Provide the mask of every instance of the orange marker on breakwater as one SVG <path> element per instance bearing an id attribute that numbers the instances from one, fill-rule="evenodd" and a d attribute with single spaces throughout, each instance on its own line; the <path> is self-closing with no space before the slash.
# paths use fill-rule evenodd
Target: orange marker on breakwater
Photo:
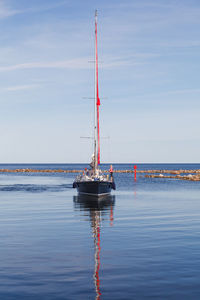
<path id="1" fill-rule="evenodd" d="M 136 172 L 137 168 L 137 165 L 134 165 L 134 179 L 136 182 L 136 174 L 137 170 Z"/>

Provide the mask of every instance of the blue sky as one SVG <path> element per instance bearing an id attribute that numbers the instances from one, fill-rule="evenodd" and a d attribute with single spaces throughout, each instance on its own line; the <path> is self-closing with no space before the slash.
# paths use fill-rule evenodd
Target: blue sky
<path id="1" fill-rule="evenodd" d="M 99 58 L 100 62 L 99 79 L 101 105 L 101 136 L 111 138 L 102 140 L 102 162 L 199 162 L 200 139 L 199 135 L 200 123 L 199 113 L 200 109 L 200 88 L 199 84 L 200 60 L 200 2 L 196 0 L 120 0 L 83 1 L 69 0 L 0 0 L 0 134 L 1 138 L 0 163 L 41 162 L 89 162 L 92 152 L 92 144 L 90 140 L 82 140 L 79 136 L 90 136 L 92 131 L 93 111 L 93 100 L 86 100 L 82 97 L 94 97 L 94 75 L 92 62 L 94 54 L 94 10 L 98 9 Z"/>

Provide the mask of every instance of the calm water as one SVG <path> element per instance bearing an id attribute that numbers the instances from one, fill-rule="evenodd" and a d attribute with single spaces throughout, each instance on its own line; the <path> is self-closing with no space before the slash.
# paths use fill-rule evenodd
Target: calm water
<path id="1" fill-rule="evenodd" d="M 89 202 L 87 198 L 78 197 L 75 190 L 71 188 L 75 174 L 0 174 L 0 299 L 127 299 L 188 299 L 200 299 L 200 183 L 174 180 L 170 179 L 147 179 L 138 177 L 135 183 L 133 179 L 133 174 L 116 174 L 115 178 L 117 189 L 111 196 L 99 202 Z M 85 165 L 0 165 L 0 168 L 58 168 L 83 169 Z M 200 168 L 199 165 L 138 165 L 138 169 L 159 169 Z M 129 165 L 117 165 L 113 167 L 122 169 L 133 168 Z"/>

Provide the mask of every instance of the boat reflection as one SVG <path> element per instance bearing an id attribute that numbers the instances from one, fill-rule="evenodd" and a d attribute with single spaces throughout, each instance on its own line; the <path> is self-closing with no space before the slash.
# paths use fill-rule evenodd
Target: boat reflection
<path id="1" fill-rule="evenodd" d="M 94 258 L 95 262 L 94 271 L 94 275 L 93 275 L 96 293 L 96 300 L 100 300 L 101 295 L 100 286 L 100 279 L 99 275 L 100 267 L 100 253 L 101 249 L 100 242 L 100 234 L 101 222 L 109 217 L 110 225 L 111 226 L 113 225 L 114 219 L 113 214 L 113 210 L 115 202 L 115 196 L 113 195 L 108 195 L 102 198 L 98 199 L 96 197 L 79 195 L 78 196 L 74 196 L 74 199 L 75 209 L 79 209 L 83 211 L 87 212 L 90 217 L 90 220 L 93 233 L 94 243 L 94 251 L 95 249 Z"/>

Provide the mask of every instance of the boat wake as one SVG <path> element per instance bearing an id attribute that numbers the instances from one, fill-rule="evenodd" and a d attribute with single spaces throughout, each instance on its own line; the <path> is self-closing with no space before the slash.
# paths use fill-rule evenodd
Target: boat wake
<path id="1" fill-rule="evenodd" d="M 12 192 L 21 191 L 33 193 L 38 193 L 47 191 L 56 192 L 63 191 L 67 189 L 71 189 L 72 187 L 72 185 L 71 184 L 53 185 L 43 185 L 25 184 L 15 184 L 13 185 L 0 185 L 0 191 L 5 191 Z"/>

